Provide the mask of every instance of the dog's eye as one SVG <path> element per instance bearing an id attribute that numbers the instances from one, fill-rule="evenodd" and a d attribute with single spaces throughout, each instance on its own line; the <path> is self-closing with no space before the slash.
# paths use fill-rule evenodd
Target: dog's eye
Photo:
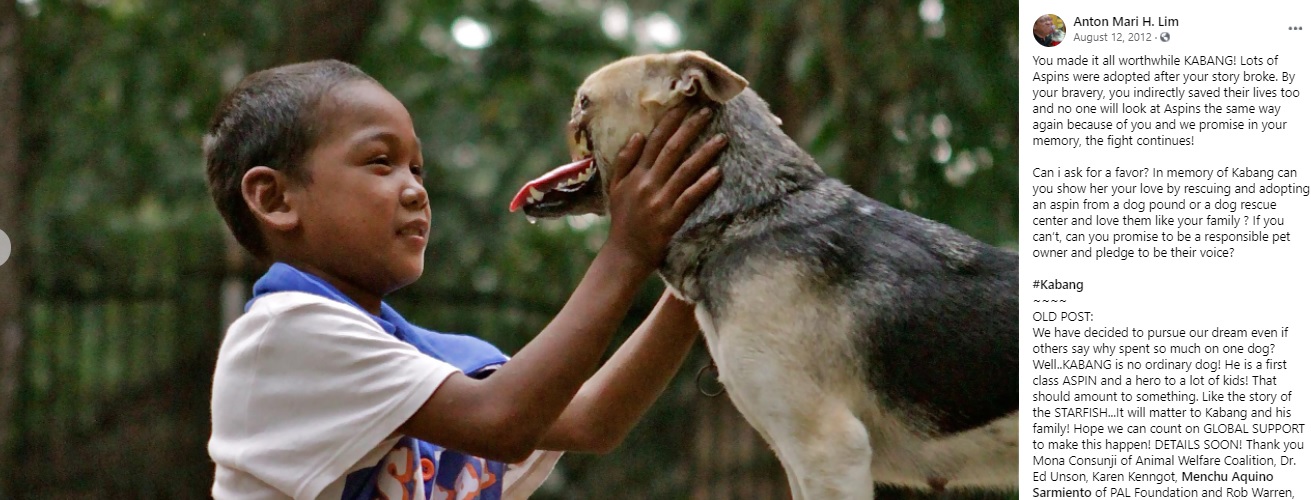
<path id="1" fill-rule="evenodd" d="M 590 99 L 585 95 L 580 97 L 579 104 L 579 109 L 587 109 L 590 105 Z"/>

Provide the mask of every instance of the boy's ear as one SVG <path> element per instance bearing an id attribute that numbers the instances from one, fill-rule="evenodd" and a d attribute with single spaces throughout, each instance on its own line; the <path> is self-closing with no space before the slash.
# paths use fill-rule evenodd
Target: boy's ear
<path id="1" fill-rule="evenodd" d="M 291 231 L 299 225 L 299 215 L 288 199 L 289 180 L 284 173 L 266 166 L 257 166 L 247 171 L 242 178 L 241 190 L 247 206 L 256 219 L 278 231 Z"/>

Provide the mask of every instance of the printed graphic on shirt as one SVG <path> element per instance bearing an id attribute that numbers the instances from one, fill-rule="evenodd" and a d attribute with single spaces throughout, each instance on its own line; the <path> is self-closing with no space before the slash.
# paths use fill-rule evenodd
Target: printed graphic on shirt
<path id="1" fill-rule="evenodd" d="M 447 450 L 413 438 L 403 438 L 375 467 L 358 471 L 348 476 L 343 499 L 402 500 L 501 500 L 501 487 L 499 483 L 504 474 L 505 465 Z"/>

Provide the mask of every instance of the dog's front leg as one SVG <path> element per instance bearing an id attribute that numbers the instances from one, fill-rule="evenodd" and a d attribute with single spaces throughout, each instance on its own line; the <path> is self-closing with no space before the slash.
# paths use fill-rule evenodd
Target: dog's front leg
<path id="1" fill-rule="evenodd" d="M 794 500 L 869 500 L 875 495 L 870 467 L 873 453 L 866 428 L 852 412 L 846 403 L 806 375 L 807 369 L 796 365 L 797 360 L 775 355 L 778 351 L 755 346 L 731 345 L 732 337 L 749 338 L 745 336 L 724 335 L 729 344 L 716 349 L 722 354 L 733 353 L 718 361 L 721 377 L 735 405 L 774 448 L 787 473 Z"/>
<path id="2" fill-rule="evenodd" d="M 767 427 L 752 417 L 752 415 L 741 410 L 744 404 L 734 397 L 734 391 L 728 389 L 727 394 L 744 418 L 762 437 L 779 460 L 785 472 L 790 490 L 790 499 L 801 499 L 805 498 L 800 486 L 800 478 L 796 473 L 796 468 L 790 465 L 797 460 L 784 454 L 785 450 L 779 447 L 778 443 L 767 431 Z"/>
<path id="3" fill-rule="evenodd" d="M 870 466 L 872 453 L 866 428 L 841 402 L 830 400 L 797 404 L 806 405 L 794 410 L 794 416 L 786 421 L 775 421 L 764 425 L 776 427 L 770 434 L 780 435 L 779 444 L 790 459 L 791 479 L 800 483 L 793 487 L 794 497 L 807 500 L 833 499 L 868 500 L 874 498 L 874 485 Z"/>
<path id="4" fill-rule="evenodd" d="M 713 320 L 705 307 L 696 307 L 696 314 L 698 322 L 705 335 L 707 348 L 713 360 L 720 366 L 717 371 L 728 396 L 750 426 L 757 431 L 778 458 L 785 472 L 790 490 L 790 498 L 797 500 L 805 497 L 800 487 L 800 478 L 796 475 L 795 470 L 790 464 L 792 459 L 784 454 L 784 450 L 779 447 L 778 442 L 768 433 L 768 428 L 751 413 L 743 411 L 743 407 L 751 404 L 740 399 L 747 393 L 733 387 L 743 378 L 725 374 L 722 365 L 729 359 L 720 348 L 720 338 L 714 326 Z M 733 370 L 742 368 L 741 363 L 728 361 Z"/>

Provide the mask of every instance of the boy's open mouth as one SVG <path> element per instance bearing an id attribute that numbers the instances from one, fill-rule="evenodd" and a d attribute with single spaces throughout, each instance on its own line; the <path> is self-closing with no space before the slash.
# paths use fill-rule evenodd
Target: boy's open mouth
<path id="1" fill-rule="evenodd" d="M 430 226 L 428 219 L 418 219 L 402 225 L 397 231 L 397 235 L 404 237 L 416 237 L 426 239 Z"/>
<path id="2" fill-rule="evenodd" d="M 513 212 L 523 207 L 526 216 L 547 218 L 595 211 L 591 205 L 601 197 L 600 181 L 593 156 L 588 156 L 580 160 L 561 166 L 529 182 L 522 187 L 510 203 L 509 210 Z"/>

